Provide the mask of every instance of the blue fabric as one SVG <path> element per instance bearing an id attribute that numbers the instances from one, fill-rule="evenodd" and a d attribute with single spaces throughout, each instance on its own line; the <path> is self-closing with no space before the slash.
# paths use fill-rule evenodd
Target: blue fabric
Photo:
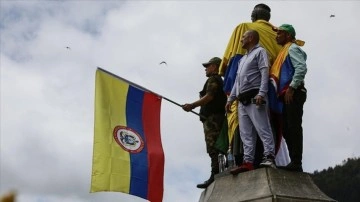
<path id="1" fill-rule="evenodd" d="M 223 86 L 224 92 L 229 95 L 235 82 L 236 77 L 237 73 L 239 60 L 244 56 L 240 54 L 235 54 L 230 60 L 228 68 L 226 68 L 226 71 L 224 77 L 224 88 Z"/>
<path id="2" fill-rule="evenodd" d="M 283 104 L 279 99 L 277 95 L 277 93 L 274 86 L 271 82 L 269 82 L 268 95 L 269 103 L 269 107 L 272 113 L 273 112 L 280 113 L 282 112 Z"/>
<path id="3" fill-rule="evenodd" d="M 289 55 L 288 55 L 285 60 L 281 67 L 281 71 L 279 80 L 277 85 L 276 81 L 273 78 L 269 84 L 268 94 L 269 102 L 269 107 L 272 112 L 281 113 L 282 113 L 283 103 L 280 99 L 281 96 L 283 96 L 291 81 L 294 74 L 294 69 L 291 62 Z M 278 88 L 276 91 L 276 87 Z"/>
<path id="4" fill-rule="evenodd" d="M 282 93 L 282 91 L 286 90 L 292 80 L 294 74 L 294 70 L 293 66 L 291 62 L 290 56 L 288 55 L 285 60 L 283 64 L 282 64 L 280 76 L 279 81 L 279 92 L 277 93 Z"/>

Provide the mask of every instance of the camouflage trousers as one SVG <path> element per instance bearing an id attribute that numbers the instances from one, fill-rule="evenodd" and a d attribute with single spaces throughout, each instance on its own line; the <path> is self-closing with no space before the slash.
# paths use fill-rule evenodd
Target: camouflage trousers
<path id="1" fill-rule="evenodd" d="M 213 174 L 215 174 L 219 173 L 218 158 L 219 151 L 215 148 L 215 144 L 220 133 L 221 129 L 224 119 L 225 116 L 222 114 L 214 114 L 207 117 L 207 118 L 203 123 L 203 127 L 205 136 L 206 148 L 209 155 L 211 159 L 211 170 Z"/>

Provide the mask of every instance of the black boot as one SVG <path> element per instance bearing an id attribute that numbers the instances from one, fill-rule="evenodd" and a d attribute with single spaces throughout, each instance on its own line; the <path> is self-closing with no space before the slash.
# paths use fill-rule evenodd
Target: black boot
<path id="1" fill-rule="evenodd" d="M 214 180 L 214 174 L 211 174 L 210 178 L 202 183 L 197 185 L 197 188 L 206 189 Z"/>
<path id="2" fill-rule="evenodd" d="M 219 172 L 218 154 L 217 152 L 216 152 L 211 152 L 213 153 L 209 153 L 209 154 L 211 161 L 211 174 L 209 179 L 202 183 L 197 185 L 197 188 L 201 188 L 204 189 L 208 187 L 213 181 L 214 183 L 214 178 L 215 174 L 218 174 Z"/>
<path id="3" fill-rule="evenodd" d="M 300 163 L 291 162 L 286 166 L 278 166 L 277 168 L 290 171 L 297 172 L 303 172 L 302 164 Z"/>

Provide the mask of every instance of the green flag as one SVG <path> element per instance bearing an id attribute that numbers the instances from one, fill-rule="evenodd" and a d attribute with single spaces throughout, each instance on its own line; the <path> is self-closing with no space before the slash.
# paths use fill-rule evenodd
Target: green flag
<path id="1" fill-rule="evenodd" d="M 215 144 L 215 148 L 220 152 L 224 154 L 226 154 L 228 150 L 229 145 L 228 130 L 228 125 L 227 118 L 225 115 L 225 119 L 224 119 L 222 128 L 220 132 L 220 134 Z"/>

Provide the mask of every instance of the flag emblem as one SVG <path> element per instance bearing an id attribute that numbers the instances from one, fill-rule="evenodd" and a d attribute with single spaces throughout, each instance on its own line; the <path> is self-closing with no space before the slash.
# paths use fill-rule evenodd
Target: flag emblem
<path id="1" fill-rule="evenodd" d="M 129 152 L 132 153 L 137 153 L 141 152 L 144 147 L 144 142 L 140 135 L 134 130 L 130 128 L 123 126 L 117 126 L 114 128 L 113 135 L 115 140 L 124 150 Z"/>

